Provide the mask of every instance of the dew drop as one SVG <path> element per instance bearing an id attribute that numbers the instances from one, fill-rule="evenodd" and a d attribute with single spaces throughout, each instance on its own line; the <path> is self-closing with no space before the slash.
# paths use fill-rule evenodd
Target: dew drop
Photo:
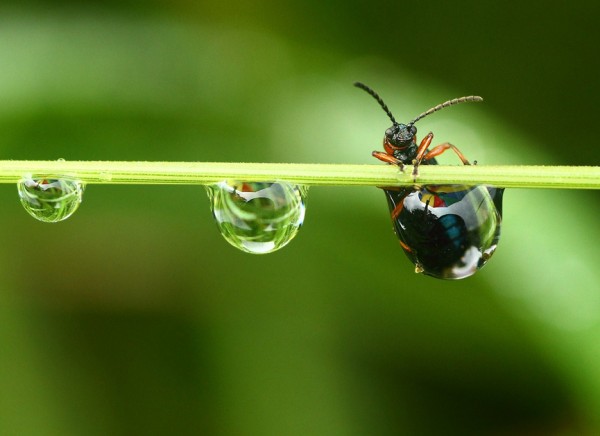
<path id="1" fill-rule="evenodd" d="M 305 198 L 308 190 L 307 186 L 295 185 L 284 182 L 249 182 L 225 181 L 207 187 L 211 204 L 212 213 L 223 236 L 231 245 L 243 251 L 254 254 L 264 254 L 276 251 L 289 243 L 297 233 L 304 220 L 305 212 Z"/>
<path id="2" fill-rule="evenodd" d="M 17 185 L 20 201 L 27 212 L 36 219 L 43 222 L 59 222 L 64 220 L 71 216 L 77 209 L 82 200 L 82 196 L 84 189 L 84 184 L 78 180 L 63 178 L 24 177 Z"/>
<path id="3" fill-rule="evenodd" d="M 487 263 L 497 248 L 500 236 L 502 217 L 502 201 L 504 189 L 484 186 L 446 185 L 434 185 L 417 188 L 384 189 L 390 210 L 395 232 L 406 255 L 415 265 L 415 272 L 441 279 L 461 279 L 473 275 Z"/>

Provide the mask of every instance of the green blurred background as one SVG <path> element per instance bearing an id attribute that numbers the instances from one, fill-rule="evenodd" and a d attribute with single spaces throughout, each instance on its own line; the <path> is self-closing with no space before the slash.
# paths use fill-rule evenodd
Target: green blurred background
<path id="1" fill-rule="evenodd" d="M 468 280 L 447 283 L 415 274 L 393 235 L 383 194 L 374 188 L 311 188 L 304 228 L 289 246 L 269 256 L 250 256 L 229 246 L 218 233 L 204 189 L 196 186 L 88 186 L 81 209 L 65 223 L 39 224 L 21 209 L 14 186 L 0 186 L 0 433 L 25 435 L 188 434 L 242 435 L 551 434 L 598 434 L 600 430 L 600 350 L 599 193 L 512 189 L 505 193 L 503 234 L 498 251 L 485 269 Z M 6 0 L 0 7 L 0 147 L 3 159 L 234 161 L 370 163 L 390 122 L 374 101 L 351 85 L 358 79 L 376 88 L 401 122 L 442 101 L 469 93 L 483 95 L 486 103 L 450 109 L 419 122 L 420 134 L 433 130 L 438 142 L 451 141 L 481 164 L 600 164 L 597 138 L 599 3 L 580 1 L 563 5 L 538 2 L 401 2 L 281 1 L 231 2 L 182 0 L 59 2 Z"/>

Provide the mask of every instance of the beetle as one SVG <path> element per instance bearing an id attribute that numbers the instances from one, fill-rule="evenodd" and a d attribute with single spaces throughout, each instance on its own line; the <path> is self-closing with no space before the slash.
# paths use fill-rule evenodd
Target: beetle
<path id="1" fill-rule="evenodd" d="M 394 229 L 403 250 L 415 266 L 415 272 L 442 279 L 461 279 L 472 275 L 485 265 L 496 249 L 499 240 L 502 217 L 502 199 L 504 189 L 480 185 L 414 185 L 409 187 L 383 187 L 387 200 Z M 402 172 L 406 165 L 413 164 L 413 176 L 416 182 L 419 165 L 438 165 L 436 157 L 451 149 L 465 166 L 471 164 L 458 148 L 447 141 L 430 149 L 434 133 L 428 133 L 417 146 L 416 122 L 441 109 L 464 102 L 482 102 L 482 98 L 478 96 L 459 97 L 437 105 L 420 114 L 407 124 L 398 123 L 381 97 L 371 87 L 356 81 L 355 86 L 367 92 L 376 100 L 392 121 L 392 126 L 385 131 L 383 145 L 385 152 L 375 151 L 371 154 L 382 162 L 398 166 Z"/>

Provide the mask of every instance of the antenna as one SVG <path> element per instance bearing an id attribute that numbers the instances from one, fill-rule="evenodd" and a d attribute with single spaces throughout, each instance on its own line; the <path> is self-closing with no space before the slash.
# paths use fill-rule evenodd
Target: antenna
<path id="1" fill-rule="evenodd" d="M 393 123 L 394 125 L 398 124 L 395 119 L 391 112 L 380 96 L 376 92 L 366 85 L 360 82 L 355 82 L 353 85 L 365 91 L 377 100 L 377 101 Z"/>
<path id="2" fill-rule="evenodd" d="M 433 107 L 425 112 L 424 112 L 411 121 L 408 125 L 412 125 L 421 119 L 429 115 L 446 107 L 454 105 L 465 102 L 479 102 L 483 101 L 483 98 L 479 96 L 465 96 L 450 100 Z"/>

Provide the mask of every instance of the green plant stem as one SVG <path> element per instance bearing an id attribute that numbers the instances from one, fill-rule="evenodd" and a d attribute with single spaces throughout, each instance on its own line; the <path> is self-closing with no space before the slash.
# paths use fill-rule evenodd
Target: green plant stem
<path id="1" fill-rule="evenodd" d="M 0 161 L 0 183 L 16 183 L 23 177 L 29 175 L 45 177 L 72 177 L 89 184 L 211 184 L 225 179 L 247 181 L 286 181 L 298 184 L 317 185 L 337 185 L 406 186 L 415 185 L 412 166 L 407 166 L 403 172 L 391 165 L 306 164 L 187 162 L 128 162 L 106 161 Z M 424 165 L 419 167 L 416 185 L 443 184 L 489 185 L 501 187 L 524 188 L 600 189 L 600 167 L 584 166 L 486 166 L 482 165 L 462 166 L 430 166 Z"/>

